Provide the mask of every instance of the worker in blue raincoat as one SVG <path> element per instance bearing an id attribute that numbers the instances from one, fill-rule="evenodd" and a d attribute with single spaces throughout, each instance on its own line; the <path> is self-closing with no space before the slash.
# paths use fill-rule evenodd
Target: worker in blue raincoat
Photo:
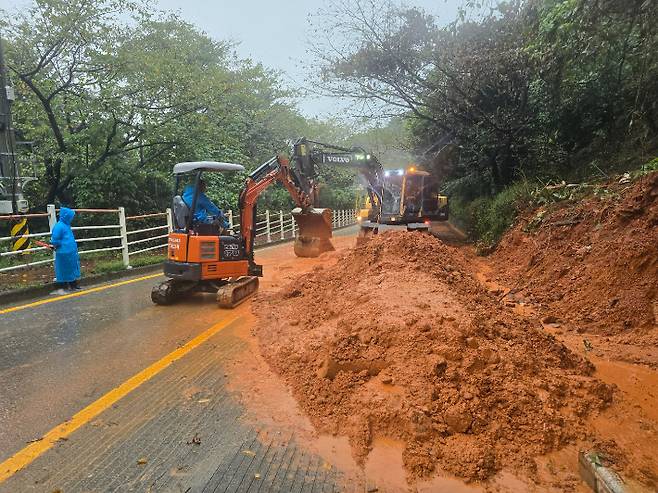
<path id="1" fill-rule="evenodd" d="M 74 211 L 65 207 L 61 207 L 59 216 L 59 220 L 54 227 L 51 234 L 51 244 L 55 251 L 55 277 L 60 289 L 79 290 L 78 281 L 80 277 L 80 264 L 77 244 L 71 227 L 71 223 L 75 215 Z"/>
<path id="2" fill-rule="evenodd" d="M 229 224 L 221 209 L 216 206 L 205 194 L 207 187 L 204 181 L 200 179 L 199 186 L 199 192 L 194 213 L 193 220 L 195 223 L 209 224 L 216 223 L 220 228 L 229 229 Z M 194 195 L 194 185 L 187 185 L 184 190 L 182 198 L 186 205 L 191 208 Z"/>

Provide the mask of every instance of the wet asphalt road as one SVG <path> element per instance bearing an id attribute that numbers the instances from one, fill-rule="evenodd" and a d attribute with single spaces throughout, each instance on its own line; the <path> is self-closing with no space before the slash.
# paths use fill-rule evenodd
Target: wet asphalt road
<path id="1" fill-rule="evenodd" d="M 218 309 L 212 295 L 197 294 L 181 303 L 165 307 L 153 305 L 150 299 L 151 287 L 165 278 L 158 276 L 144 280 L 0 315 L 0 462 L 22 449 L 29 442 L 38 438 L 126 380 L 230 315 L 232 311 Z M 258 260 L 264 264 L 266 280 L 281 258 L 295 259 L 290 242 L 258 250 Z M 357 230 L 351 227 L 334 232 L 335 236 L 353 236 Z M 125 280 L 106 283 L 111 285 Z"/>
<path id="2" fill-rule="evenodd" d="M 142 369 L 174 350 L 221 319 L 223 311 L 218 310 L 211 297 L 197 296 L 173 307 L 154 306 L 150 300 L 150 288 L 162 278 L 156 277 L 92 293 L 0 315 L 0 462 L 24 447 L 26 443 L 37 438 Z"/>

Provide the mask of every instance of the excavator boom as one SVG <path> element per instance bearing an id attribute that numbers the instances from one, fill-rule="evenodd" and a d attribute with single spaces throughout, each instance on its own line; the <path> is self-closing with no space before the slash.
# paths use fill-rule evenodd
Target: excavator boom
<path id="1" fill-rule="evenodd" d="M 241 232 L 248 256 L 253 263 L 253 252 L 256 229 L 256 203 L 260 194 L 272 184 L 278 181 L 287 189 L 297 207 L 293 211 L 293 215 L 298 225 L 299 232 L 295 242 L 295 253 L 301 257 L 315 257 L 325 251 L 333 250 L 330 240 L 332 233 L 332 224 L 331 211 L 327 209 L 314 208 L 311 196 L 302 188 L 302 184 L 290 167 L 287 158 L 276 156 L 267 161 L 251 173 L 240 196 L 241 222 Z"/>
<path id="2" fill-rule="evenodd" d="M 290 160 L 280 156 L 274 157 L 264 163 L 250 174 L 240 197 L 241 221 L 241 232 L 249 258 L 253 260 L 253 250 L 255 235 L 256 213 L 256 202 L 261 193 L 277 180 L 285 187 L 295 202 L 296 207 L 293 211 L 293 216 L 298 226 L 298 233 L 295 243 L 295 252 L 298 257 L 315 257 L 325 251 L 330 251 L 334 249 L 330 241 L 332 234 L 332 210 L 318 207 L 318 187 L 315 169 L 315 165 L 328 165 L 357 169 L 364 179 L 373 208 L 374 220 L 380 215 L 383 184 L 383 168 L 377 160 L 360 147 L 350 149 L 300 138 L 294 145 L 293 154 Z"/>
<path id="3" fill-rule="evenodd" d="M 380 219 L 382 205 L 384 181 L 384 171 L 383 167 L 376 157 L 360 147 L 347 148 L 335 145 L 310 140 L 302 137 L 295 143 L 293 158 L 296 162 L 296 167 L 304 175 L 303 181 L 308 183 L 309 193 L 317 206 L 317 186 L 315 182 L 315 165 L 324 165 L 354 169 L 358 172 L 372 205 L 369 220 L 376 222 Z"/>

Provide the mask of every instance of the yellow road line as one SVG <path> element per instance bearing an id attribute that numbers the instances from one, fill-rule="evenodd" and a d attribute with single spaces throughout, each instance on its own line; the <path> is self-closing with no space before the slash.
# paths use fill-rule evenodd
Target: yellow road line
<path id="1" fill-rule="evenodd" d="M 0 315 L 12 312 L 34 307 L 67 299 L 81 296 L 92 293 L 101 291 L 112 288 L 158 277 L 163 274 L 153 274 L 116 283 L 83 290 L 60 296 L 44 299 L 27 304 L 4 309 L 0 309 Z"/>
<path id="2" fill-rule="evenodd" d="M 44 435 L 42 439 L 27 446 L 0 464 L 0 483 L 11 477 L 17 472 L 27 466 L 37 458 L 52 447 L 58 441 L 68 436 L 76 430 L 90 421 L 132 391 L 156 375 L 175 361 L 179 359 L 223 329 L 238 320 L 241 316 L 234 316 L 216 324 L 182 346 L 138 373 L 91 404 L 77 413 L 69 420 L 57 426 Z"/>

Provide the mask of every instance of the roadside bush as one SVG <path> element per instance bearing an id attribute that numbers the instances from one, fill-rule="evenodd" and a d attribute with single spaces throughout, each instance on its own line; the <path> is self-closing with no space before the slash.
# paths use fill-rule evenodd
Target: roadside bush
<path id="1" fill-rule="evenodd" d="M 451 197 L 451 213 L 454 223 L 466 231 L 471 239 L 478 241 L 485 250 L 495 246 L 505 232 L 513 223 L 519 212 L 531 204 L 531 186 L 526 180 L 509 186 L 496 195 L 479 197 L 469 202 L 459 195 Z"/>

